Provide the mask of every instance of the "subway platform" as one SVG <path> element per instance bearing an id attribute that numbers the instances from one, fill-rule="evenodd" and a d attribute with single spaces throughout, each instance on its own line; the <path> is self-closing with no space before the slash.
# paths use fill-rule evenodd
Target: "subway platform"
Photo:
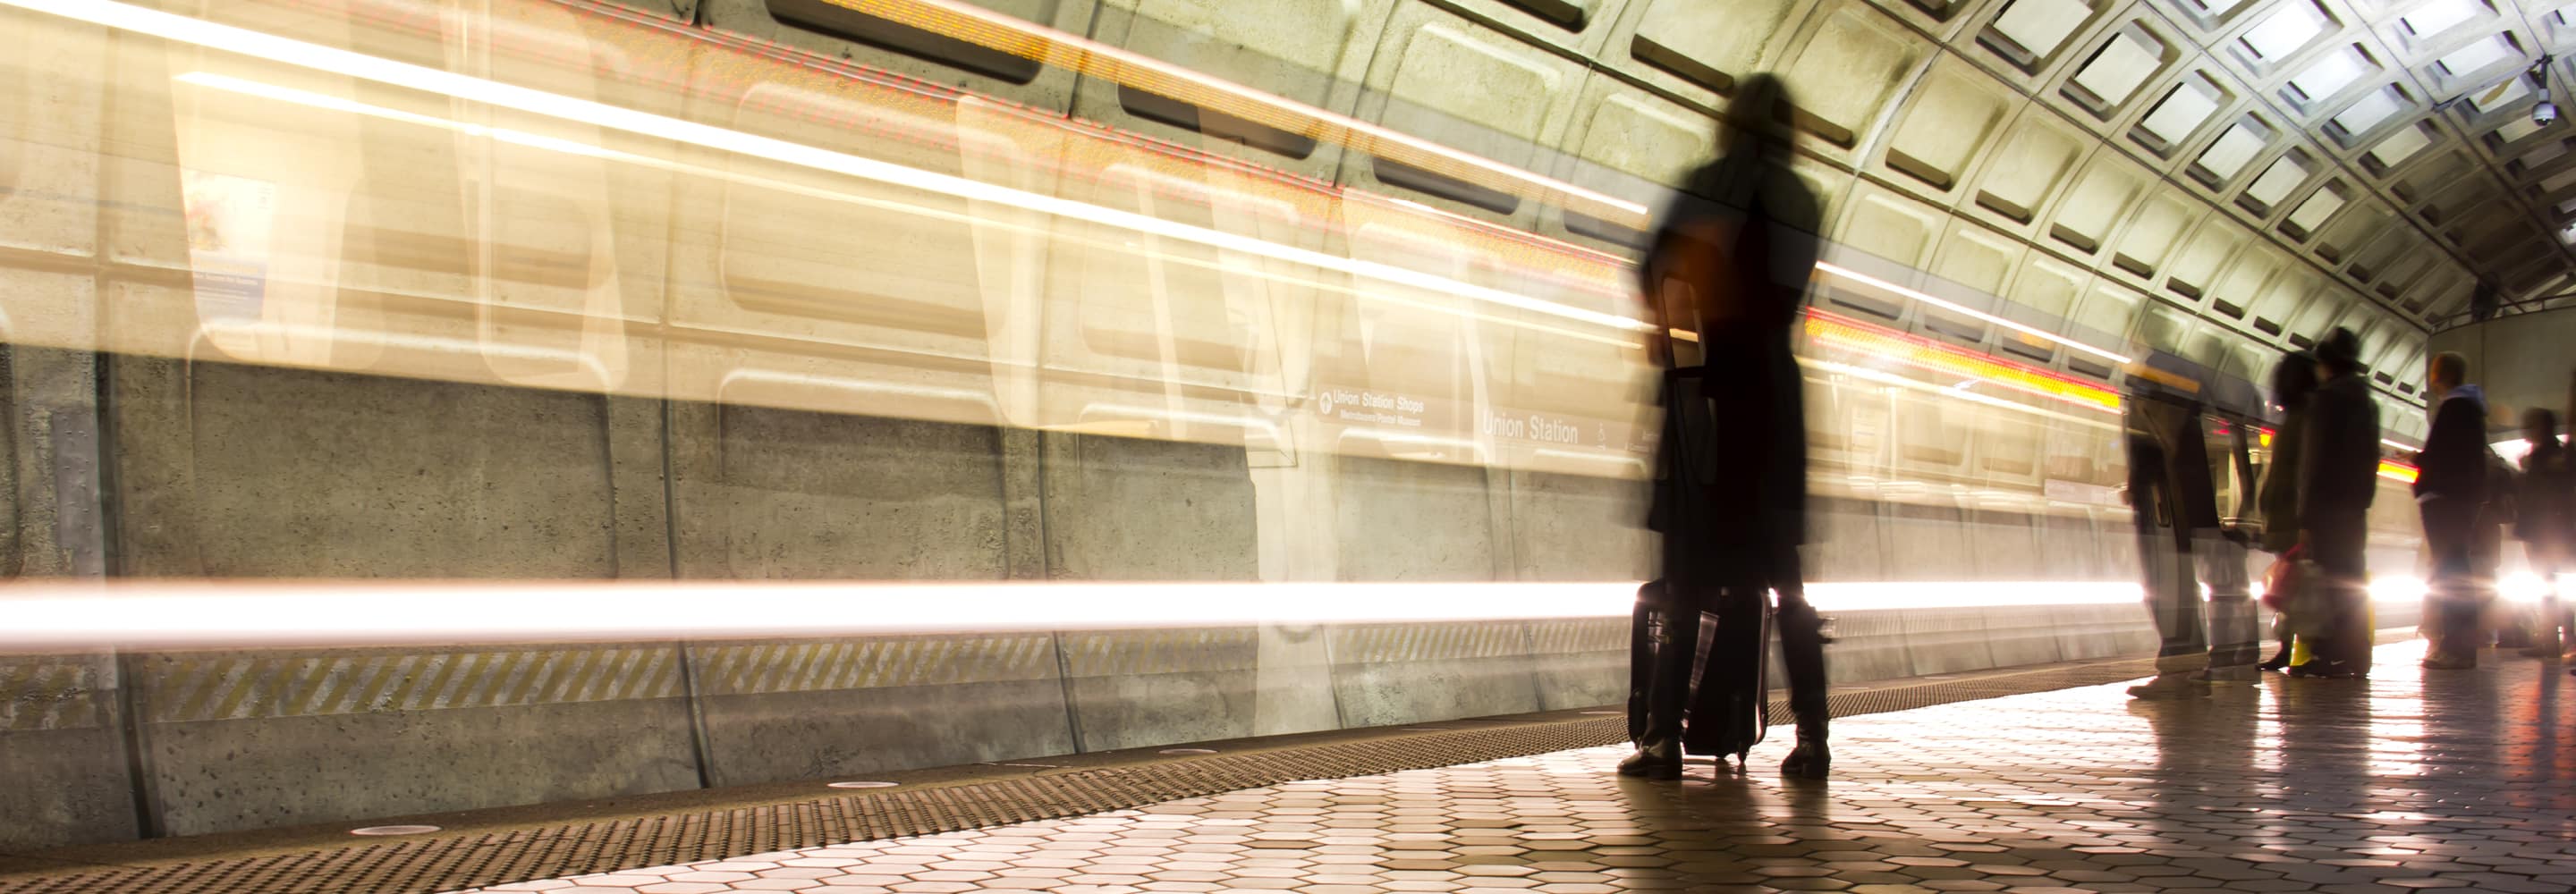
<path id="1" fill-rule="evenodd" d="M 1749 776 L 1698 763 L 1679 785 L 1616 777 L 1616 717 L 1583 712 L 1436 724 L 1369 735 L 1261 740 L 897 778 L 874 790 L 750 793 L 762 803 L 595 806 L 586 820 L 449 817 L 450 828 L 413 839 L 322 847 L 280 839 L 233 844 L 243 852 L 170 855 L 61 854 L 1 864 L 0 891 L 441 891 L 654 894 L 1048 891 L 1066 894 L 1271 890 L 1334 894 L 1391 891 L 1586 894 L 1631 890 L 1928 892 L 2324 891 L 2345 894 L 2440 889 L 2538 893 L 2576 890 L 2576 678 L 2526 659 L 2489 652 L 2478 671 L 2421 671 L 2421 642 L 2384 645 L 2371 681 L 2265 679 L 2185 701 L 2133 702 L 2111 678 L 2139 672 L 2138 662 L 2113 662 L 1841 692 L 1836 725 L 1834 779 L 1819 783 L 1782 780 L 1768 768 L 1786 751 L 1786 731 L 1756 751 Z M 1477 762 L 1437 767 L 1442 754 Z"/>

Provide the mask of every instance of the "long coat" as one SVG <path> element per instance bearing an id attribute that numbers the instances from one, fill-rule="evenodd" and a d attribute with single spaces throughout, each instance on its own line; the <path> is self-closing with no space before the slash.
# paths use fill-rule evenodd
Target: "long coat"
<path id="1" fill-rule="evenodd" d="M 1657 361 L 1666 364 L 1660 399 L 1665 414 L 1649 526 L 1665 534 L 1664 578 L 1686 586 L 1742 584 L 1794 571 L 1781 563 L 1806 539 L 1807 453 L 1803 377 L 1791 345 L 1808 284 L 1818 260 L 1818 202 L 1795 177 L 1762 161 L 1751 147 L 1739 144 L 1728 156 L 1701 169 L 1659 229 L 1642 272 L 1645 292 L 1665 325 L 1699 333 L 1698 351 L 1679 345 Z"/>

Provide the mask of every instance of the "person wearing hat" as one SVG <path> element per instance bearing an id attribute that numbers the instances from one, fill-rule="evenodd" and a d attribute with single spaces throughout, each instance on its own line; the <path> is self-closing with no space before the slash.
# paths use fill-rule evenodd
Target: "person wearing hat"
<path id="1" fill-rule="evenodd" d="M 2309 418 L 2299 466 L 2297 513 L 2301 535 L 2329 598 L 2322 601 L 2330 618 L 2318 625 L 2325 633 L 2311 647 L 2313 658 L 2293 671 L 2304 677 L 2361 677 L 2369 671 L 2373 634 L 2367 615 L 2366 516 L 2375 496 L 2380 437 L 2379 411 L 2362 376 L 2359 339 L 2350 329 L 2338 327 L 2316 346 L 2320 385 L 2309 399 Z"/>

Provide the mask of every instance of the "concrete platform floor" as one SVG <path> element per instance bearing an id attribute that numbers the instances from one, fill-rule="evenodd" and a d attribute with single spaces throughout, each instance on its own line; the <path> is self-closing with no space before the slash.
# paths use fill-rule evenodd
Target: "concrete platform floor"
<path id="1" fill-rule="evenodd" d="M 2382 647 L 2374 679 L 2364 682 L 2268 678 L 2189 701 L 2138 703 L 2113 684 L 1851 718 L 1837 725 L 1835 779 L 1824 783 L 1783 782 L 1768 770 L 1787 749 L 1786 734 L 1757 750 L 1751 776 L 1719 775 L 1704 763 L 1682 784 L 1625 780 L 1612 773 L 1620 749 L 1590 749 L 1456 767 L 1265 787 L 1097 815 L 481 889 L 569 894 L 720 894 L 733 891 L 880 892 L 1050 891 L 1065 894 L 1269 890 L 1332 894 L 1392 891 L 1582 894 L 1631 890 L 1927 892 L 2318 891 L 2359 894 L 2440 888 L 2533 893 L 2576 891 L 2576 678 L 2533 661 L 2489 653 L 2478 671 L 2423 672 L 2421 642 Z"/>

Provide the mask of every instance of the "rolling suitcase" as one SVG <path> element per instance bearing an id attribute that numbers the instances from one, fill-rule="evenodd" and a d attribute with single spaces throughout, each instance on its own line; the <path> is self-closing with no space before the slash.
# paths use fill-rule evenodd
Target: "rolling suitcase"
<path id="1" fill-rule="evenodd" d="M 1772 610 L 1767 592 L 1722 594 L 1715 609 L 1701 614 L 1701 634 L 1694 663 L 1691 701 L 1682 745 L 1686 755 L 1734 755 L 1741 767 L 1751 748 L 1763 741 L 1769 725 L 1768 647 L 1772 638 Z"/>
<path id="2" fill-rule="evenodd" d="M 1765 598 L 1746 603 L 1732 599 L 1718 611 L 1698 613 L 1699 628 L 1686 711 L 1683 750 L 1692 755 L 1735 755 L 1741 764 L 1750 748 L 1762 741 L 1768 726 L 1767 652 L 1771 614 Z M 1632 616 L 1630 693 L 1627 714 L 1629 740 L 1640 745 L 1645 736 L 1655 661 L 1662 644 L 1661 625 L 1666 624 L 1660 591 L 1663 581 L 1653 581 L 1641 588 Z"/>

